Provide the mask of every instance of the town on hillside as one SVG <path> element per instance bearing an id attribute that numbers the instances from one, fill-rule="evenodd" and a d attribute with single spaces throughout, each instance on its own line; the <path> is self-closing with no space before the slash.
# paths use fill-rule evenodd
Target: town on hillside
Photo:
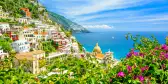
<path id="1" fill-rule="evenodd" d="M 22 12 L 23 17 L 18 18 L 10 17 L 10 11 L 7 12 L 3 11 L 3 7 L 1 5 L 0 7 L 0 59 L 3 60 L 12 56 L 14 57 L 13 64 L 9 67 L 16 67 L 20 66 L 20 61 L 24 61 L 32 65 L 25 69 L 25 71 L 30 72 L 34 74 L 38 74 L 41 72 L 46 71 L 46 66 L 53 62 L 51 61 L 56 58 L 60 58 L 70 56 L 76 57 L 80 59 L 85 59 L 96 58 L 97 61 L 102 64 L 111 64 L 110 66 L 112 67 L 117 64 L 117 62 L 113 57 L 113 52 L 109 51 L 104 54 L 102 53 L 101 49 L 97 43 L 95 47 L 92 52 L 87 52 L 82 46 L 76 39 L 73 35 L 72 37 L 72 32 L 64 30 L 62 26 L 61 25 L 50 20 L 48 15 L 47 12 L 44 12 L 43 15 L 39 16 L 40 17 L 39 19 L 35 19 L 31 17 L 32 15 L 31 11 L 27 8 L 20 8 L 21 14 Z M 40 12 L 46 10 L 44 7 L 40 7 L 37 11 Z M 58 72 L 52 72 L 48 73 L 48 76 L 52 74 L 58 74 Z M 57 67 L 55 70 L 59 70 Z M 68 70 L 63 71 L 66 73 L 67 71 Z M 89 61 L 93 63 L 95 62 L 91 61 Z"/>

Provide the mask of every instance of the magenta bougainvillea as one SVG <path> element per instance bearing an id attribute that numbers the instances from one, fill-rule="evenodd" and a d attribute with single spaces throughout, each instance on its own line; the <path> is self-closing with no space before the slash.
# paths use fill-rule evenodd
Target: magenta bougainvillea
<path id="1" fill-rule="evenodd" d="M 164 44 L 159 44 L 159 42 L 154 37 L 150 38 L 140 37 L 141 38 L 136 37 L 134 37 L 131 35 L 130 34 L 131 39 L 135 39 L 136 38 L 136 40 L 132 40 L 135 42 L 134 47 L 134 48 L 130 50 L 130 51 L 126 56 L 126 58 L 121 61 L 118 66 L 115 67 L 111 70 L 113 71 L 112 73 L 113 75 L 117 74 L 117 76 L 112 76 L 111 78 L 112 82 L 109 83 L 115 84 L 120 82 L 121 83 L 126 83 L 143 84 L 154 84 L 161 83 L 168 84 L 168 45 Z"/>

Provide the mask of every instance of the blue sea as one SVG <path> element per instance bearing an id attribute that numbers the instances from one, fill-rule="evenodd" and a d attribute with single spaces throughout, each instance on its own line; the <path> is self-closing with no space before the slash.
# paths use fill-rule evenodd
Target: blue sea
<path id="1" fill-rule="evenodd" d="M 136 35 L 144 36 L 147 37 L 151 37 L 153 34 L 161 44 L 165 43 L 165 39 L 167 35 L 168 37 L 168 32 L 130 32 L 118 31 L 114 31 L 112 32 L 101 32 L 85 33 L 78 33 L 74 34 L 74 35 L 81 44 L 85 47 L 87 51 L 92 52 L 93 49 L 96 43 L 98 42 L 100 47 L 101 47 L 103 53 L 107 52 L 110 49 L 113 53 L 114 51 L 114 58 L 118 59 L 118 60 L 122 58 L 125 58 L 127 53 L 128 53 L 131 48 L 133 48 L 133 41 L 131 40 L 126 40 L 125 35 L 128 33 L 130 33 L 135 36 Z"/>

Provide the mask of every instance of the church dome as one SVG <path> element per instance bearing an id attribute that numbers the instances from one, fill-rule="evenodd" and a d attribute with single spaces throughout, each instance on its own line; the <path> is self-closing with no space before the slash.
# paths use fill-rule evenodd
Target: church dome
<path id="1" fill-rule="evenodd" d="M 93 50 L 94 53 L 102 53 L 101 49 L 98 44 L 97 42 L 96 45 Z"/>

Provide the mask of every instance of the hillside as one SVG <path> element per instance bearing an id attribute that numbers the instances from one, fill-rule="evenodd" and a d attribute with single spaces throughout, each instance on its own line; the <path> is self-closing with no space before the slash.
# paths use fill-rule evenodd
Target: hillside
<path id="1" fill-rule="evenodd" d="M 72 30 L 74 32 L 78 32 L 89 33 L 89 31 L 87 29 L 76 23 L 71 21 L 70 20 L 65 18 L 65 17 L 52 12 L 48 12 L 49 14 L 49 16 L 51 19 L 52 20 L 62 25 L 64 25 L 62 26 L 66 29 L 64 30 Z"/>
<path id="2" fill-rule="evenodd" d="M 45 13 L 48 11 L 40 4 L 39 4 L 37 0 L 1 0 L 0 2 L 0 6 L 3 6 L 3 10 L 6 12 L 9 12 L 10 17 L 13 17 L 18 18 L 23 17 L 24 13 L 23 15 L 23 12 L 20 11 L 22 7 L 23 8 L 28 8 L 30 10 L 32 18 L 36 19 L 40 19 L 40 16 L 45 16 Z M 79 32 L 88 33 L 89 31 L 80 25 L 78 25 L 78 24 L 71 21 L 62 16 L 52 12 L 48 12 L 50 19 L 57 23 L 61 24 L 65 29 L 66 30 L 72 30 L 74 32 Z M 40 11 L 36 11 L 40 8 L 44 8 L 45 10 L 38 12 Z"/>
<path id="3" fill-rule="evenodd" d="M 40 6 L 38 5 L 36 0 L 1 0 L 0 2 L 0 6 L 2 6 L 4 11 L 7 12 L 9 12 L 10 17 L 13 17 L 18 18 L 23 17 L 23 12 L 21 12 L 21 8 L 29 8 L 29 11 L 30 9 L 32 16 L 31 14 L 32 18 L 39 18 L 39 14 L 42 14 L 37 11 Z"/>

